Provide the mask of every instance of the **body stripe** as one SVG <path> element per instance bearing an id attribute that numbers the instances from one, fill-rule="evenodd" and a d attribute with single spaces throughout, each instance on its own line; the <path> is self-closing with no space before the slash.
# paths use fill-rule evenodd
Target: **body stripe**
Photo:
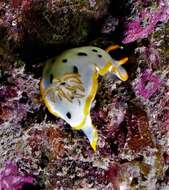
<path id="1" fill-rule="evenodd" d="M 91 89 L 89 95 L 86 99 L 85 105 L 83 110 L 84 116 L 83 120 L 82 121 L 79 125 L 73 126 L 72 127 L 77 130 L 80 130 L 83 126 L 84 125 L 88 114 L 91 114 L 89 113 L 90 111 L 91 104 L 96 94 L 98 86 L 97 77 L 98 79 L 98 74 L 96 70 L 95 70 L 92 77 L 92 84 Z"/>

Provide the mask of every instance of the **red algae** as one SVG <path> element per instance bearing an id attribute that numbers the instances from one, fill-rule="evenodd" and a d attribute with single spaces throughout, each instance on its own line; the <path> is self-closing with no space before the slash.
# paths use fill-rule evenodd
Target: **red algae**
<path id="1" fill-rule="evenodd" d="M 127 144 L 130 150 L 137 152 L 141 152 L 144 148 L 148 146 L 153 147 L 154 145 L 152 138 L 152 134 L 151 134 L 148 122 L 148 118 L 145 112 L 136 106 L 132 106 L 132 107 L 129 111 L 128 124 L 129 126 L 128 131 Z"/>

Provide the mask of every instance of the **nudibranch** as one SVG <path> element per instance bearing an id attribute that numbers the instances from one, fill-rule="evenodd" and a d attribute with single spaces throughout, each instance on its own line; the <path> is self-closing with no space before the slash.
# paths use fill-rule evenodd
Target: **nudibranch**
<path id="1" fill-rule="evenodd" d="M 98 83 L 97 79 L 99 75 L 104 75 L 108 72 L 113 72 L 117 77 L 123 81 L 125 81 L 128 79 L 128 75 L 124 68 L 121 65 L 125 63 L 129 58 L 124 58 L 118 61 L 113 59 L 108 52 L 115 49 L 120 47 L 117 45 L 113 45 L 104 50 L 94 46 L 90 46 L 75 48 L 67 50 L 58 56 L 49 60 L 45 66 L 43 71 L 43 75 L 40 86 L 42 97 L 49 111 L 54 115 L 61 118 L 67 122 L 73 129 L 78 130 L 82 130 L 87 137 L 93 150 L 95 151 L 97 146 L 98 134 L 96 129 L 92 123 L 90 114 L 91 104 L 95 97 L 97 91 Z"/>

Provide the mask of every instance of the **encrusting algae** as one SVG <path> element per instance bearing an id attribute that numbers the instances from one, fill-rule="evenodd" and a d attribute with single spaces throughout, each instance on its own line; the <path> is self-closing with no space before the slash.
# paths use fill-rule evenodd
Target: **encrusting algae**
<path id="1" fill-rule="evenodd" d="M 124 58 L 119 61 L 113 59 L 108 53 L 110 51 L 121 47 L 117 45 L 113 45 L 104 50 L 97 47 L 89 46 L 76 48 L 68 50 L 64 52 L 60 55 L 50 60 L 46 65 L 44 69 L 40 87 L 41 91 L 42 97 L 49 111 L 54 115 L 61 118 L 67 122 L 74 129 L 83 131 L 89 140 L 90 144 L 94 151 L 96 150 L 98 136 L 96 128 L 93 125 L 91 120 L 90 111 L 92 102 L 94 99 L 97 91 L 98 83 L 98 79 L 97 81 L 99 75 L 104 75 L 109 72 L 113 72 L 117 77 L 123 81 L 127 81 L 128 77 L 127 73 L 121 65 L 125 63 L 129 58 Z"/>

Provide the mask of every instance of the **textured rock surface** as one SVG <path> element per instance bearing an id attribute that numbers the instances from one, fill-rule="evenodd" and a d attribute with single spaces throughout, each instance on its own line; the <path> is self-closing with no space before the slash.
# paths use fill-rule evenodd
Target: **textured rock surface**
<path id="1" fill-rule="evenodd" d="M 111 1 L 88 0 L 54 1 L 14 0 L 12 1 L 0 1 L 0 138 L 0 190 L 7 187 L 11 190 L 40 189 L 51 190 L 68 189 L 125 190 L 165 190 L 169 189 L 169 91 L 169 31 L 168 14 L 169 6 L 167 1 L 122 1 L 115 2 Z M 117 57 L 127 54 L 130 60 L 126 66 L 130 79 L 126 82 L 122 82 L 110 75 L 99 79 L 99 88 L 91 111 L 92 119 L 98 130 L 99 136 L 97 151 L 93 153 L 85 136 L 79 131 L 74 131 L 62 120 L 51 115 L 42 102 L 39 90 L 39 84 L 44 61 L 63 50 L 75 46 L 92 44 L 101 47 L 105 47 L 113 42 L 119 42 L 123 41 L 126 45 L 123 52 L 112 52 L 112 56 Z"/>
<path id="2" fill-rule="evenodd" d="M 98 19 L 102 17 L 107 13 L 109 2 L 108 0 L 104 1 L 103 0 L 99 1 L 81 0 L 83 1 L 73 0 L 69 1 L 63 0 L 50 0 L 46 1 L 40 0 L 36 1 L 28 0 L 13 0 L 11 1 L 1 1 L 1 20 L 0 24 L 7 29 L 8 37 L 9 38 L 17 43 L 21 41 L 37 40 L 44 45 L 50 44 L 54 44 L 63 45 L 68 43 L 70 44 L 77 45 L 81 42 L 84 42 L 89 34 L 92 32 L 91 24 L 94 24 Z"/>

